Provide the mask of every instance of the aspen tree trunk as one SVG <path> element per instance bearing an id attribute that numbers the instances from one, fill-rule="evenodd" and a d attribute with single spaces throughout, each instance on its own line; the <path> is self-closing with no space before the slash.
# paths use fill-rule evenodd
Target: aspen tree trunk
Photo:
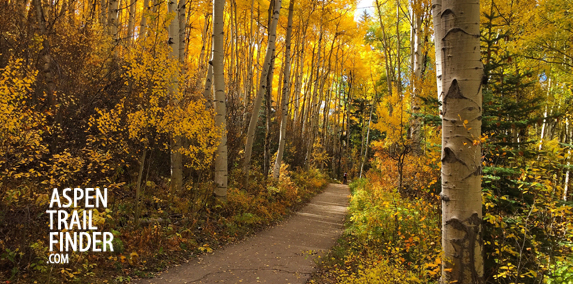
<path id="1" fill-rule="evenodd" d="M 213 9 L 213 48 L 212 57 L 214 80 L 214 91 L 215 123 L 221 130 L 221 139 L 217 151 L 215 161 L 215 179 L 216 187 L 214 194 L 219 198 L 226 199 L 227 194 L 228 176 L 227 153 L 226 103 L 224 69 L 224 10 L 225 0 L 214 0 Z"/>
<path id="2" fill-rule="evenodd" d="M 140 38 L 142 39 L 146 37 L 147 27 L 147 13 L 148 15 L 150 9 L 149 4 L 149 0 L 144 0 L 142 11 L 141 21 L 140 24 L 140 28 L 138 34 L 138 39 Z"/>
<path id="3" fill-rule="evenodd" d="M 110 0 L 109 11 L 108 19 L 109 19 L 108 23 L 110 34 L 112 38 L 117 45 L 118 42 L 118 36 L 117 38 L 118 30 L 118 14 L 119 0 Z"/>
<path id="4" fill-rule="evenodd" d="M 397 93 L 401 98 L 402 91 L 401 70 L 401 49 L 400 28 L 400 0 L 396 0 L 397 7 L 396 8 L 396 34 L 397 38 L 396 49 L 396 58 L 397 62 L 396 67 L 397 76 L 396 85 L 397 89 Z"/>
<path id="5" fill-rule="evenodd" d="M 432 13 L 434 29 L 435 55 L 435 65 L 437 84 L 437 90 L 438 100 L 440 104 L 439 108 L 440 110 L 440 116 L 442 116 L 442 99 L 443 95 L 442 76 L 442 53 L 443 55 L 442 47 L 442 43 L 443 33 L 441 25 L 442 25 L 440 18 L 441 18 L 442 8 L 442 0 L 432 0 Z"/>
<path id="6" fill-rule="evenodd" d="M 352 99 L 352 89 L 353 81 L 354 77 L 351 71 L 349 75 L 350 78 L 348 88 L 348 94 L 346 104 L 347 104 L 346 113 L 346 140 L 345 151 L 345 155 L 348 156 L 348 159 L 345 166 L 346 169 L 349 170 L 348 165 L 349 160 L 350 162 L 350 139 L 351 133 L 350 122 L 350 102 Z"/>
<path id="7" fill-rule="evenodd" d="M 442 52 L 443 81 L 438 78 L 438 84 L 443 83 L 443 89 L 448 91 L 443 95 L 442 130 L 442 247 L 444 252 L 442 264 L 442 274 L 441 283 L 449 283 L 480 284 L 484 283 L 483 275 L 482 210 L 481 181 L 481 146 L 480 142 L 482 111 L 481 81 L 484 74 L 480 54 L 480 32 L 479 28 L 480 16 L 479 1 L 441 0 L 441 3 L 435 3 L 435 15 L 440 26 L 435 27 L 436 33 L 435 42 L 441 42 Z"/>
<path id="8" fill-rule="evenodd" d="M 178 37 L 179 45 L 178 52 L 179 60 L 182 64 L 185 62 L 186 52 L 186 46 L 185 42 L 186 36 L 185 37 L 187 21 L 185 10 L 186 12 L 186 0 L 179 0 L 177 9 L 178 11 L 178 16 L 177 18 L 179 22 L 178 25 Z M 136 1 L 138 0 L 133 0 Z"/>
<path id="9" fill-rule="evenodd" d="M 267 177 L 270 170 L 270 150 L 271 120 L 272 94 L 272 86 L 274 71 L 274 65 L 275 57 L 273 53 L 268 74 L 267 75 L 267 86 L 264 99 L 265 103 L 265 131 L 263 151 L 263 175 L 266 180 Z M 274 8 L 272 4 L 268 8 L 268 22 L 267 26 L 270 26 L 272 22 L 272 15 Z"/>
<path id="10" fill-rule="evenodd" d="M 273 18 L 268 30 L 268 42 L 262 73 L 261 73 L 259 86 L 255 100 L 249 125 L 247 135 L 247 139 L 245 147 L 245 158 L 243 166 L 243 171 L 246 176 L 247 180 L 252 152 L 252 148 L 255 136 L 256 125 L 258 120 L 260 107 L 261 107 L 263 97 L 267 88 L 267 78 L 271 65 L 271 60 L 274 55 L 275 50 L 276 30 L 281 7 L 281 0 L 275 0 L 275 7 L 273 13 Z"/>
<path id="11" fill-rule="evenodd" d="M 203 93 L 204 98 L 208 101 L 214 101 L 214 97 L 212 95 L 212 91 L 213 69 L 213 64 L 211 60 L 208 65 L 208 68 L 206 78 L 205 85 Z M 214 107 L 214 103 L 210 103 L 209 102 L 208 107 Z"/>
<path id="12" fill-rule="evenodd" d="M 323 112 L 323 144 L 324 146 L 328 145 L 328 138 L 327 133 L 329 122 L 330 103 L 332 96 L 332 88 L 328 88 L 328 94 L 325 101 Z M 327 75 L 323 79 L 321 86 L 321 92 L 324 92 L 325 85 L 329 78 L 331 71 L 331 62 L 332 56 L 334 49 L 334 45 L 336 41 L 337 35 L 338 37 L 338 32 L 336 32 L 334 37 L 330 48 L 328 60 Z M 332 73 L 336 74 L 336 66 L 334 66 L 334 70 Z M 338 45 L 336 53 L 338 53 L 339 47 Z M 338 25 L 336 30 L 338 31 Z"/>
<path id="13" fill-rule="evenodd" d="M 267 86 L 265 101 L 266 105 L 265 109 L 266 123 L 266 127 L 264 143 L 264 161 L 263 174 L 266 179 L 268 175 L 270 170 L 270 161 L 271 157 L 270 154 L 271 132 L 271 119 L 272 111 L 271 113 L 272 103 L 272 85 L 274 73 L 274 55 L 271 61 L 271 66 L 269 72 L 267 76 Z"/>
<path id="14" fill-rule="evenodd" d="M 22 20 L 23 21 L 27 19 L 27 15 L 26 8 L 28 5 L 28 1 L 30 0 L 21 0 L 17 2 L 17 9 L 18 13 Z"/>
<path id="15" fill-rule="evenodd" d="M 567 169 L 564 178 L 564 186 L 563 201 L 567 201 L 568 192 L 569 184 L 570 168 L 571 164 L 570 159 L 571 161 L 571 149 L 568 149 L 568 155 L 569 155 L 567 163 Z M 566 118 L 565 123 L 565 130 L 566 136 L 569 136 L 569 143 L 572 144 L 573 131 L 572 129 L 571 134 L 569 134 L 570 130 L 569 118 Z"/>
<path id="16" fill-rule="evenodd" d="M 142 178 L 146 160 L 147 150 L 147 146 L 145 146 L 141 157 L 140 164 L 139 172 L 137 181 L 136 190 L 135 214 L 134 219 L 136 227 L 137 226 L 139 226 L 140 208 L 140 202 L 141 190 Z"/>
<path id="17" fill-rule="evenodd" d="M 50 45 L 46 36 L 47 33 L 46 22 L 44 15 L 44 9 L 43 11 L 41 0 L 34 0 L 33 4 L 34 3 L 36 15 L 36 19 L 38 23 L 40 30 L 41 35 L 45 37 L 42 43 L 42 48 L 40 52 L 42 61 L 42 72 L 46 81 L 46 92 L 48 103 L 50 108 L 56 108 L 56 100 L 54 94 L 56 87 L 54 80 L 54 74 L 52 70 L 53 59 L 51 55 Z M 60 115 L 56 114 L 56 122 L 59 122 L 59 116 Z M 50 146 L 55 148 L 55 142 Z M 57 140 L 57 137 L 54 138 Z"/>
<path id="18" fill-rule="evenodd" d="M 544 117 L 542 125 L 540 137 L 539 148 L 538 150 L 540 151 L 542 150 L 543 142 L 543 141 L 545 137 L 545 133 L 549 132 L 547 131 L 548 121 L 547 123 L 548 110 L 548 104 L 545 105 Z M 547 101 L 549 100 L 549 96 L 552 84 L 551 85 L 552 81 L 550 77 L 548 80 L 548 85 L 546 95 Z M 551 139 L 546 139 L 549 140 Z"/>
<path id="19" fill-rule="evenodd" d="M 412 150 L 415 155 L 421 155 L 422 153 L 420 129 L 421 131 L 421 125 L 420 118 L 415 115 L 420 114 L 420 108 L 418 99 L 418 95 L 420 91 L 419 85 L 422 79 L 422 67 L 423 63 L 422 46 L 422 35 L 421 31 L 422 25 L 422 15 L 417 14 L 421 9 L 419 1 L 414 1 L 412 9 L 411 43 L 412 47 L 412 74 L 413 78 L 412 83 L 412 94 L 411 101 L 412 115 L 411 128 Z"/>
<path id="20" fill-rule="evenodd" d="M 373 86 L 375 93 L 375 97 L 372 104 L 369 117 L 367 132 L 366 139 L 365 152 L 362 161 L 360 169 L 360 176 L 358 177 L 362 178 L 363 168 L 368 156 L 369 144 L 369 136 L 371 128 L 370 127 L 374 110 L 376 106 L 378 99 L 378 94 L 376 90 L 376 87 L 373 80 L 372 73 L 371 74 L 371 78 L 373 85 Z"/>
<path id="21" fill-rule="evenodd" d="M 365 148 L 364 155 L 361 162 L 359 177 L 362 178 L 362 175 L 365 162 L 367 159 L 368 155 L 369 141 L 370 127 L 372 119 L 372 117 L 376 101 L 375 99 L 374 103 L 371 108 L 369 118 L 367 129 L 367 132 L 365 142 Z"/>
<path id="22" fill-rule="evenodd" d="M 316 66 L 315 61 L 315 47 L 313 47 L 310 67 L 310 78 L 308 78 L 305 84 L 306 87 L 303 93 L 303 102 L 301 108 L 301 112 L 300 133 L 299 137 L 302 138 L 306 131 L 307 125 L 308 109 L 307 111 L 308 106 L 311 102 L 311 95 L 310 93 L 312 89 L 312 83 L 314 74 L 314 66 Z M 308 99 L 308 104 L 307 102 Z"/>
<path id="23" fill-rule="evenodd" d="M 58 111 L 55 93 L 56 89 L 56 85 L 54 79 L 55 75 L 53 71 L 53 59 L 51 55 L 51 49 L 47 35 L 48 32 L 47 27 L 47 22 L 41 0 L 33 0 L 34 8 L 36 16 L 36 19 L 40 29 L 40 33 L 43 38 L 42 43 L 42 48 L 39 53 L 40 55 L 42 66 L 42 72 L 37 75 L 43 74 L 46 85 L 45 93 L 46 95 L 49 108 L 56 114 L 52 116 L 54 125 L 60 124 L 62 115 L 60 111 Z M 49 147 L 51 152 L 56 154 L 59 143 L 59 136 L 53 133 Z M 30 18 L 32 14 L 30 10 Z"/>
<path id="24" fill-rule="evenodd" d="M 102 27 L 107 25 L 107 1 L 105 0 L 100 0 L 100 24 Z"/>
<path id="25" fill-rule="evenodd" d="M 171 175 L 173 191 L 177 193 L 180 192 L 183 186 L 183 166 L 182 155 L 180 151 L 182 144 L 182 137 L 178 135 L 173 135 L 171 143 Z M 170 59 L 179 62 L 179 42 L 178 38 L 179 34 L 179 23 L 177 9 L 177 3 L 173 0 L 168 1 L 168 13 L 175 13 L 175 18 L 170 23 L 168 30 L 169 35 L 168 44 L 171 46 Z M 177 107 L 179 103 L 179 86 L 178 88 L 179 80 L 179 71 L 174 73 L 169 86 L 169 91 L 171 102 L 174 107 Z"/>
<path id="26" fill-rule="evenodd" d="M 131 40 L 132 42 L 134 36 L 135 18 L 136 8 L 137 4 L 137 0 L 131 0 L 129 6 L 129 11 L 128 26 L 128 30 L 127 39 L 131 44 Z"/>
<path id="27" fill-rule="evenodd" d="M 305 162 L 307 169 L 310 167 L 310 160 L 312 155 L 315 137 L 315 133 L 314 128 L 315 124 L 315 120 L 314 118 L 318 119 L 318 112 L 315 112 L 316 105 L 320 103 L 320 99 L 317 97 L 321 94 L 318 93 L 319 87 L 320 77 L 321 75 L 320 70 L 323 63 L 321 59 L 321 53 L 323 37 L 323 29 L 322 16 L 324 13 L 324 9 L 322 9 L 321 14 L 321 24 L 319 32 L 319 38 L 317 47 L 316 58 L 316 63 L 313 62 L 313 66 L 316 66 L 316 69 L 314 79 L 314 84 L 311 85 L 313 76 L 311 74 L 311 82 L 309 82 L 309 91 L 312 87 L 312 93 L 310 96 L 308 105 L 309 109 L 306 113 L 308 118 L 308 125 L 309 133 L 307 137 L 307 142 L 308 144 L 306 148 Z"/>
<path id="28" fill-rule="evenodd" d="M 250 19 L 248 39 L 247 70 L 247 76 L 244 91 L 243 103 L 244 109 L 247 109 L 250 103 L 252 86 L 253 84 L 253 75 L 254 63 L 253 65 L 254 57 L 254 35 L 253 31 L 254 19 L 254 0 L 251 0 L 250 13 Z M 245 125 L 248 118 L 248 112 L 245 111 L 243 118 L 243 125 Z"/>
<path id="29" fill-rule="evenodd" d="M 208 60 L 207 65 L 207 71 L 205 79 L 205 86 L 203 92 L 203 96 L 205 100 L 205 104 L 207 108 L 214 108 L 214 97 L 212 94 L 213 72 L 212 49 L 213 45 L 212 32 L 209 36 L 210 18 L 210 13 L 206 13 L 204 16 L 204 27 L 202 30 L 202 42 L 203 42 L 201 50 L 199 57 L 199 65 L 202 71 L 202 64 Z M 209 59 L 207 56 L 210 56 L 204 51 L 209 48 L 211 54 Z M 211 43 L 209 46 L 209 41 Z"/>
<path id="30" fill-rule="evenodd" d="M 392 88 L 392 81 L 393 76 L 391 71 L 392 69 L 391 65 L 392 59 L 391 55 L 389 51 L 389 45 L 385 31 L 385 27 L 382 18 L 382 14 L 379 2 L 380 1 L 376 0 L 376 6 L 378 11 L 380 24 L 383 34 L 383 52 L 385 63 L 385 67 L 387 84 L 388 94 L 389 98 L 391 98 L 393 93 Z M 390 107 L 390 117 L 392 114 L 392 107 Z"/>

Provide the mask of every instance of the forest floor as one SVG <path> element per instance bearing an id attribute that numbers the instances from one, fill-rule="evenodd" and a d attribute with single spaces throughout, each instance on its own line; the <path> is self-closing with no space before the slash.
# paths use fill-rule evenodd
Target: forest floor
<path id="1" fill-rule="evenodd" d="M 243 241 L 192 260 L 185 264 L 172 268 L 154 278 L 134 282 L 137 283 L 306 283 L 320 260 L 336 242 L 343 230 L 343 223 L 346 215 L 349 193 L 348 185 L 330 184 L 323 193 L 316 196 L 303 208 L 287 220 L 273 227 L 259 233 Z"/>

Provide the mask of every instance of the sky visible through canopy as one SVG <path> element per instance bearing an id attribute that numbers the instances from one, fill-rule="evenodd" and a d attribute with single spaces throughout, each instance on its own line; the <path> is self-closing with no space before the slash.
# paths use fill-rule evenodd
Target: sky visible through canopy
<path id="1" fill-rule="evenodd" d="M 373 0 L 359 0 L 355 12 L 354 19 L 357 23 L 358 22 L 365 9 L 367 11 L 369 15 L 374 15 L 374 5 L 375 1 Z"/>

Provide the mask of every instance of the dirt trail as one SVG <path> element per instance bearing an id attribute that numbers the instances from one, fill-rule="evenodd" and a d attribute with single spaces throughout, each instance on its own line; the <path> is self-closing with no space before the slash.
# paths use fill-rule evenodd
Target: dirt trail
<path id="1" fill-rule="evenodd" d="M 344 216 L 346 215 L 349 190 L 346 185 L 330 184 L 324 192 L 313 198 L 311 202 L 287 220 L 241 242 L 216 251 L 212 254 L 204 255 L 185 264 L 171 269 L 152 279 L 141 280 L 135 283 L 288 283 L 305 283 L 315 268 L 315 259 L 323 255 L 334 245 L 336 240 L 342 234 Z"/>

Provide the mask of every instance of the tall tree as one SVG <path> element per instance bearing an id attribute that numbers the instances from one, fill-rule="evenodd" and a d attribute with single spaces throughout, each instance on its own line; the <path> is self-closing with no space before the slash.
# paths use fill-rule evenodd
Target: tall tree
<path id="1" fill-rule="evenodd" d="M 418 115 L 421 109 L 419 102 L 420 85 L 422 80 L 422 69 L 423 61 L 422 46 L 423 48 L 422 39 L 422 23 L 423 17 L 422 0 L 416 0 L 412 2 L 411 13 L 411 54 L 412 76 L 412 83 L 411 108 L 412 112 L 411 127 L 412 150 L 415 155 L 419 155 L 422 154 L 421 141 L 421 121 Z"/>
<path id="2" fill-rule="evenodd" d="M 482 88 L 483 66 L 480 53 L 480 10 L 479 1 L 436 0 L 433 5 L 437 24 L 435 28 L 436 33 L 435 42 L 441 42 L 441 50 L 436 44 L 436 53 L 441 53 L 442 79 L 438 78 L 438 84 L 443 83 L 442 90 L 448 90 L 443 94 L 442 129 L 442 246 L 444 252 L 442 264 L 442 283 L 484 283 L 483 268 L 481 174 L 481 146 L 480 142 L 482 111 Z"/>
<path id="3" fill-rule="evenodd" d="M 179 192 L 183 186 L 183 163 L 181 150 L 182 144 L 182 138 L 179 134 L 174 134 L 171 143 L 171 175 L 173 188 L 174 192 Z M 170 1 L 168 4 L 168 12 L 174 14 L 175 18 L 171 20 L 168 29 L 169 38 L 167 43 L 171 46 L 170 59 L 176 62 L 179 62 L 179 23 L 177 8 L 177 1 Z M 170 98 L 173 105 L 177 107 L 179 103 L 179 70 L 177 70 L 173 73 L 169 87 Z M 174 68 L 179 69 L 179 64 L 176 64 Z"/>
<path id="4" fill-rule="evenodd" d="M 224 61 L 224 10 L 225 0 L 214 0 L 213 7 L 213 47 L 212 58 L 214 81 L 214 91 L 215 125 L 221 128 L 221 136 L 219 145 L 217 149 L 215 161 L 215 182 L 216 184 L 215 195 L 220 198 L 226 198 L 227 192 L 228 177 L 227 158 L 227 140 L 226 117 L 226 98 L 225 94 Z"/>
<path id="5" fill-rule="evenodd" d="M 260 76 L 260 81 L 252 112 L 247 134 L 247 139 L 245 147 L 245 154 L 243 167 L 243 171 L 248 179 L 248 172 L 249 170 L 256 127 L 259 116 L 259 112 L 262 102 L 263 97 L 270 86 L 267 85 L 267 79 L 275 51 L 276 29 L 281 7 L 281 0 L 273 0 L 275 5 L 272 15 L 272 21 L 268 28 L 268 42 L 262 72 Z"/>
<path id="6" fill-rule="evenodd" d="M 279 137 L 279 147 L 277 153 L 273 171 L 273 178 L 278 180 L 280 176 L 280 170 L 284 151 L 288 112 L 288 103 L 287 101 L 289 97 L 290 87 L 291 47 L 291 43 L 293 19 L 293 13 L 295 0 L 290 0 L 289 6 L 287 30 L 285 43 L 286 47 L 285 52 L 283 83 L 281 106 L 282 112 Z"/>

